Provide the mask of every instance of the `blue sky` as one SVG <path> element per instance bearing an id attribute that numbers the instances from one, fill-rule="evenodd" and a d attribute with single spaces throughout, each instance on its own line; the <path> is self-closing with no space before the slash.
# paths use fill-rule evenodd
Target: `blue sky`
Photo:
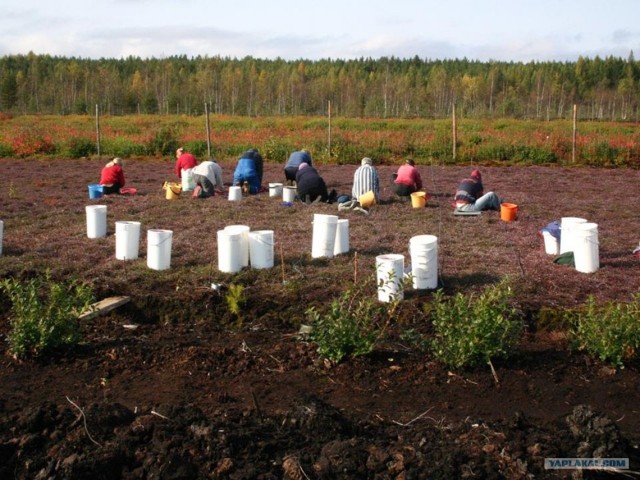
<path id="1" fill-rule="evenodd" d="M 0 55 L 33 53 L 88 58 L 139 56 L 161 58 L 174 55 L 272 58 L 317 60 L 321 58 L 344 59 L 390 56 L 405 58 L 445 59 L 464 58 L 483 61 L 575 61 L 578 57 L 613 56 L 627 58 L 631 51 L 640 60 L 640 0 L 412 0 L 324 0 L 309 2 L 285 0 L 83 0 L 47 1 L 37 0 L 2 0 L 0 7 Z"/>

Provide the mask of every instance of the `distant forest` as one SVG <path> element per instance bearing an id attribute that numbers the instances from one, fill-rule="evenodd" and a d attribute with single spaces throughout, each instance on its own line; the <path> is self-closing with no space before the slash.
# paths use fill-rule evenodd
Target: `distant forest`
<path id="1" fill-rule="evenodd" d="M 443 118 L 451 115 L 454 105 L 457 116 L 471 118 L 501 117 L 544 120 L 571 118 L 575 104 L 580 119 L 593 120 L 638 121 L 640 101 L 640 64 L 630 52 L 628 59 L 612 57 L 579 58 L 576 62 L 483 62 L 460 59 L 453 60 L 405 59 L 390 57 L 348 60 L 330 59 L 313 61 L 273 59 L 177 56 L 165 58 L 84 59 L 32 54 L 0 57 L 0 111 L 14 115 L 29 114 L 94 114 L 97 108 L 102 115 L 157 114 L 201 115 L 206 109 L 213 114 L 248 116 L 315 116 L 328 114 L 345 117 L 397 118 Z"/>

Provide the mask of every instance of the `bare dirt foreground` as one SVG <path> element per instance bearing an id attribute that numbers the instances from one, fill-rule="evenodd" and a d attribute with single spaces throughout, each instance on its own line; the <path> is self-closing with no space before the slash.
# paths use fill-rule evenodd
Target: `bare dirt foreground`
<path id="1" fill-rule="evenodd" d="M 132 301 L 106 315 L 82 322 L 83 341 L 77 348 L 36 359 L 17 360 L 8 355 L 6 342 L 0 342 L 0 479 L 186 479 L 209 478 L 242 479 L 593 478 L 638 478 L 640 372 L 638 363 L 617 371 L 584 354 L 569 350 L 561 310 L 582 305 L 590 294 L 600 301 L 628 301 L 640 288 L 640 259 L 630 254 L 640 240 L 638 171 L 527 167 L 482 167 L 485 186 L 521 208 L 517 222 L 503 223 L 495 211 L 469 218 L 453 216 L 450 200 L 458 180 L 471 170 L 467 167 L 421 166 L 430 201 L 423 210 L 395 200 L 372 208 L 370 214 L 339 212 L 350 221 L 350 252 L 331 259 L 310 258 L 312 213 L 338 213 L 334 204 L 284 206 L 266 193 L 229 203 L 225 198 L 165 200 L 162 183 L 172 179 L 172 161 L 128 161 L 125 167 L 128 182 L 139 194 L 88 200 L 87 185 L 97 180 L 103 160 L 28 161 L 4 159 L 0 161 L 0 218 L 5 223 L 0 275 L 27 279 L 49 269 L 54 280 L 79 279 L 92 283 L 98 298 L 126 294 Z M 354 284 L 363 294 L 375 296 L 375 256 L 384 253 L 408 254 L 408 239 L 417 234 L 438 235 L 440 284 L 447 294 L 478 291 L 508 276 L 528 330 L 515 356 L 494 362 L 500 383 L 496 384 L 488 368 L 450 372 L 402 335 L 409 330 L 429 336 L 430 328 L 424 310 L 433 292 L 406 291 L 388 336 L 371 354 L 330 366 L 319 358 L 314 345 L 297 335 L 309 305 L 321 308 Z M 551 261 L 537 232 L 549 222 L 570 215 L 599 224 L 600 270 L 589 275 Z M 217 270 L 216 231 L 231 223 L 275 231 L 275 268 L 226 274 Z M 630 471 L 544 470 L 544 458 L 630 458 Z M 156 272 L 146 267 L 146 229 L 173 230 L 171 269 Z M 125 262 L 115 259 L 114 221 L 135 220 L 142 223 L 139 259 Z M 87 239 L 85 205 L 108 205 L 108 235 L 103 239 Z M 340 193 L 349 193 L 354 166 L 320 166 L 324 178 Z M 231 283 L 245 286 L 246 300 L 238 316 L 230 312 L 223 292 Z M 1 298 L 0 333 L 4 341 L 8 330 L 9 300 Z M 267 165 L 264 182 L 283 181 L 281 165 Z M 395 167 L 379 166 L 385 184 Z M 234 164 L 224 163 L 225 179 L 230 182 Z"/>

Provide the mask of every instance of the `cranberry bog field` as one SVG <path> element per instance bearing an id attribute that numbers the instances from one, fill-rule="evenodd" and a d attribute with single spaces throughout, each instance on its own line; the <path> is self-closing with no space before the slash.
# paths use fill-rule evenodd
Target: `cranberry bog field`
<path id="1" fill-rule="evenodd" d="M 224 197 L 166 200 L 163 182 L 174 181 L 172 160 L 125 159 L 126 185 L 137 189 L 137 194 L 88 199 L 88 185 L 96 182 L 105 159 L 27 159 L 1 158 L 0 219 L 4 222 L 0 276 L 26 281 L 49 272 L 48 282 L 87 281 L 98 299 L 126 295 L 130 302 L 105 314 L 80 321 L 81 340 L 74 348 L 58 349 L 36 357 L 15 358 L 7 341 L 13 304 L 4 294 L 0 298 L 0 478 L 73 478 L 254 479 L 355 478 L 633 478 L 638 476 L 640 365 L 633 354 L 621 369 L 571 345 L 566 313 L 583 307 L 591 296 L 598 304 L 631 302 L 640 289 L 640 259 L 631 253 L 640 241 L 638 170 L 548 166 L 481 166 L 485 187 L 519 207 L 517 221 L 503 222 L 498 211 L 474 217 L 454 216 L 451 201 L 457 182 L 471 171 L 471 166 L 419 165 L 429 197 L 425 208 L 416 209 L 391 195 L 389 184 L 395 165 L 379 165 L 383 200 L 366 214 L 355 210 L 338 211 L 337 204 L 287 205 L 263 192 L 231 203 Z M 427 233 L 438 238 L 438 286 L 445 296 L 478 294 L 504 280 L 526 329 L 509 356 L 494 359 L 495 377 L 488 365 L 456 369 L 445 366 L 421 345 L 434 335 L 429 309 L 436 291 L 405 289 L 403 300 L 394 305 L 384 337 L 365 355 L 349 356 L 337 364 L 324 360 L 304 331 L 310 306 L 322 312 L 348 290 L 357 299 L 376 299 L 376 256 L 389 253 L 403 254 L 409 264 L 409 239 Z M 598 225 L 599 269 L 584 274 L 546 254 L 539 229 L 566 216 L 583 218 Z M 245 268 L 234 274 L 219 272 L 216 232 L 229 224 L 274 231 L 274 268 Z M 312 224 L 316 212 L 349 219 L 349 252 L 330 258 L 311 258 Z M 545 458 L 629 458 L 630 470 L 545 470 Z M 146 234 L 149 229 L 172 230 L 171 267 L 160 271 L 148 268 Z M 125 261 L 115 258 L 115 221 L 140 221 L 139 258 Z M 355 165 L 318 165 L 329 187 L 349 195 Z M 107 205 L 107 236 L 87 238 L 86 205 Z M 284 181 L 282 164 L 266 163 L 264 183 Z M 235 161 L 223 159 L 224 180 L 230 183 Z M 243 295 L 232 302 L 229 292 L 240 285 Z"/>

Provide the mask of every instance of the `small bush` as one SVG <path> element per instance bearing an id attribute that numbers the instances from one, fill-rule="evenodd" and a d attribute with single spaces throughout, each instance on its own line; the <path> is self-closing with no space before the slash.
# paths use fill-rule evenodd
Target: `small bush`
<path id="1" fill-rule="evenodd" d="M 0 289 L 6 292 L 12 303 L 10 322 L 10 331 L 7 338 L 11 350 L 16 357 L 35 356 L 63 346 L 74 346 L 79 340 L 79 327 L 77 318 L 79 314 L 88 309 L 94 298 L 91 287 L 75 280 L 68 285 L 53 282 L 48 274 L 43 277 L 32 279 L 24 283 L 14 279 L 6 279 L 0 282 Z"/>
<path id="2" fill-rule="evenodd" d="M 598 306 L 593 296 L 589 297 L 587 303 L 583 309 L 566 313 L 571 323 L 570 335 L 572 346 L 575 350 L 584 351 L 615 367 L 622 368 L 636 357 L 640 342 L 640 294 L 636 294 L 630 304 L 610 302 L 602 306 Z"/>
<path id="3" fill-rule="evenodd" d="M 494 358 L 508 356 L 519 340 L 523 331 L 523 324 L 514 307 L 509 305 L 508 300 L 511 295 L 511 289 L 502 283 L 487 289 L 479 296 L 458 294 L 447 300 L 441 289 L 436 294 L 430 312 L 436 337 L 431 341 L 431 349 L 435 357 L 449 367 L 458 368 L 488 363 Z"/>
<path id="4" fill-rule="evenodd" d="M 72 158 L 77 158 L 88 157 L 96 153 L 97 153 L 97 146 L 95 140 L 90 139 L 86 138 L 75 137 L 70 139 L 66 146 L 62 149 L 64 154 Z"/>
<path id="5" fill-rule="evenodd" d="M 12 147 L 8 145 L 1 143 L 0 144 L 0 158 L 12 157 L 14 155 L 14 151 Z"/>
<path id="6" fill-rule="evenodd" d="M 354 357 L 367 354 L 372 351 L 377 340 L 381 338 L 385 325 L 382 321 L 385 315 L 385 308 L 373 299 L 362 297 L 352 290 L 347 290 L 341 297 L 332 301 L 329 311 L 322 313 L 318 312 L 313 306 L 305 311 L 312 325 L 311 340 L 318 345 L 318 353 L 323 357 L 336 364 L 348 357 Z"/>

